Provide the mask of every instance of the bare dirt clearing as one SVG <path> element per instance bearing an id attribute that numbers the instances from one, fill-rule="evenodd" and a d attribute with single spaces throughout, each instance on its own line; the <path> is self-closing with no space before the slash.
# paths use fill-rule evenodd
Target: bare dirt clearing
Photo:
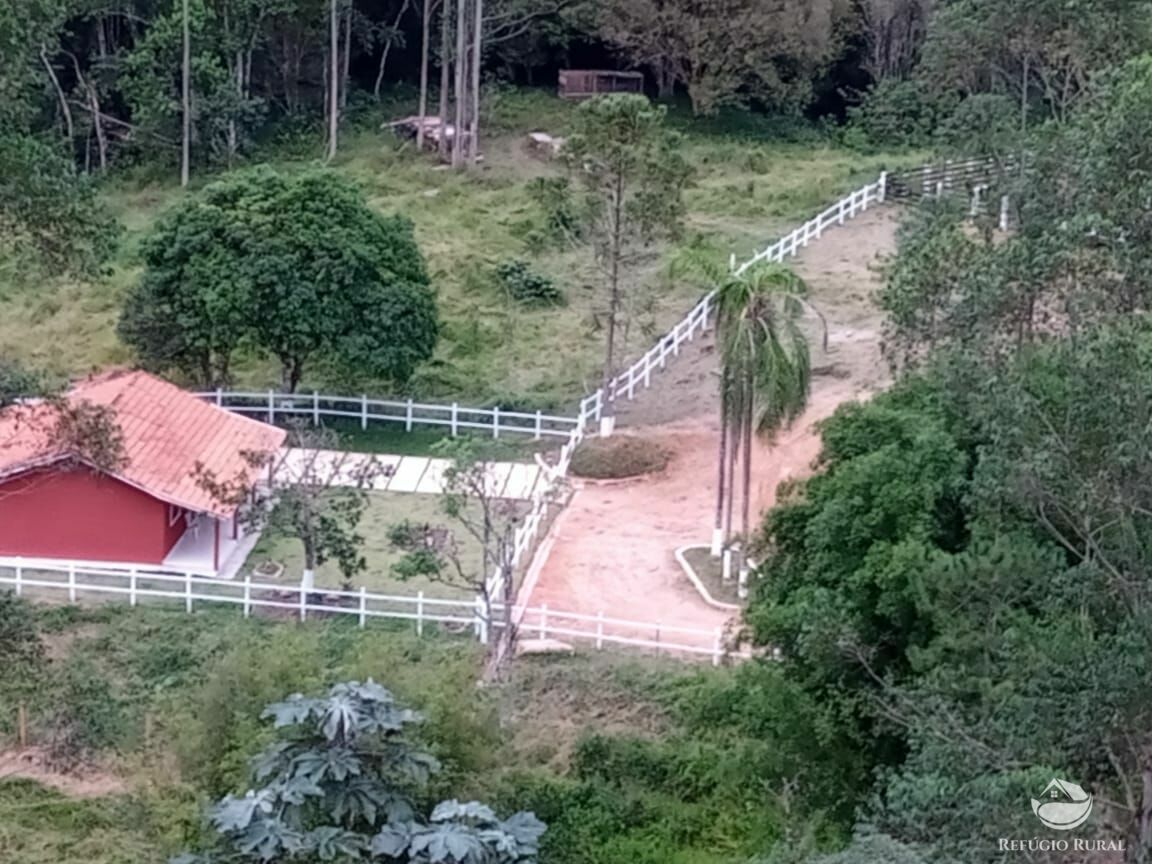
<path id="1" fill-rule="evenodd" d="M 93 767 L 73 773 L 62 773 L 47 767 L 45 754 L 40 748 L 31 747 L 0 752 L 0 782 L 9 779 L 28 779 L 72 797 L 98 797 L 126 792 L 128 787 L 119 777 Z"/>
<path id="2" fill-rule="evenodd" d="M 633 403 L 622 403 L 619 417 L 629 433 L 649 438 L 670 450 L 672 459 L 664 474 L 625 485 L 580 487 L 554 529 L 554 545 L 530 597 L 530 603 L 587 614 L 599 614 L 684 627 L 719 628 L 727 622 L 728 614 L 705 604 L 682 573 L 672 553 L 678 545 L 708 541 L 712 520 L 718 438 L 716 358 L 710 333 L 682 352 Z M 882 317 L 871 302 L 879 282 L 878 261 L 894 249 L 898 210 L 880 207 L 826 233 L 793 262 L 810 287 L 814 304 L 822 311 L 828 323 L 828 351 L 819 350 L 818 326 L 812 321 L 814 377 L 809 407 L 804 416 L 771 447 L 760 447 L 754 458 L 755 506 L 757 514 L 773 504 L 779 482 L 808 473 L 821 445 L 813 425 L 847 401 L 867 397 L 887 385 L 888 374 L 880 353 Z M 670 635 L 669 641 L 685 641 Z"/>

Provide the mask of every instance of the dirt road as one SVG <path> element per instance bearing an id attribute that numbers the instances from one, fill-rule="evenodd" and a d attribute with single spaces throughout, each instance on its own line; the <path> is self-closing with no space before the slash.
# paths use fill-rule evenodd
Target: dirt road
<path id="1" fill-rule="evenodd" d="M 672 552 L 681 545 L 709 542 L 716 485 L 717 418 L 717 365 L 710 335 L 688 347 L 636 401 L 623 405 L 619 413 L 623 430 L 660 441 L 675 455 L 662 476 L 623 485 L 580 487 L 554 529 L 552 548 L 530 596 L 530 604 L 594 615 L 602 611 L 611 616 L 688 627 L 713 628 L 723 626 L 729 615 L 704 603 L 681 572 Z M 866 397 L 886 385 L 888 376 L 880 355 L 881 317 L 871 301 L 879 282 L 877 263 L 894 249 L 897 210 L 881 207 L 829 232 L 793 262 L 810 287 L 813 303 L 826 315 L 829 331 L 828 351 L 813 351 L 814 378 L 809 408 L 803 417 L 770 448 L 761 446 L 754 457 L 755 507 L 758 513 L 773 505 L 779 481 L 807 474 L 821 444 L 812 424 L 830 415 L 843 402 Z"/>

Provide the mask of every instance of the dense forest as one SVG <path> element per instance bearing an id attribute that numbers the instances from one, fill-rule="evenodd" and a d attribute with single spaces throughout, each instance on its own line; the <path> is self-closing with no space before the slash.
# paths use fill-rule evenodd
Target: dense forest
<path id="1" fill-rule="evenodd" d="M 580 169 L 531 175 L 509 221 L 531 251 L 591 243 L 599 265 L 643 260 L 655 243 L 702 247 L 710 166 L 752 162 L 765 145 L 829 148 L 853 167 L 978 155 L 994 166 L 985 201 L 1009 201 L 1011 220 L 947 195 L 908 205 L 878 296 L 893 387 L 824 420 L 813 476 L 791 482 L 749 533 L 757 570 L 743 623 L 748 659 L 719 671 L 670 665 L 599 667 L 575 658 L 519 666 L 502 684 L 474 688 L 483 661 L 457 646 L 317 624 L 315 628 L 41 609 L 7 596 L 0 604 L 0 706 L 24 705 L 81 751 L 116 751 L 141 778 L 139 791 L 110 803 L 65 801 L 29 784 L 0 794 L 0 858 L 21 864 L 153 862 L 192 848 L 213 861 L 442 861 L 454 864 L 954 864 L 1152 862 L 1152 323 L 1152 6 L 1142 0 L 318 0 L 12 0 L 0 21 L 0 263 L 5 285 L 100 284 L 130 275 L 113 299 L 119 355 L 210 387 L 232 381 L 258 358 L 289 391 L 308 378 L 456 391 L 481 373 L 467 362 L 502 337 L 434 291 L 437 232 L 415 233 L 408 213 L 378 213 L 365 190 L 337 172 L 345 138 L 415 110 L 470 130 L 443 153 L 445 184 L 471 176 L 511 88 L 554 87 L 558 70 L 573 65 L 643 71 L 648 99 L 592 101 L 570 120 Z M 292 731 L 353 692 L 357 717 L 402 754 L 363 781 L 382 800 L 395 793 L 411 831 L 388 836 L 375 802 L 333 806 L 335 828 L 297 848 L 243 806 L 250 758 L 265 753 L 264 799 L 291 807 L 309 779 L 287 752 L 320 762 L 377 757 L 349 724 L 319 738 Z M 1091 792 L 1093 816 L 1073 834 L 1044 832 L 1030 804 L 1057 777 Z M 517 311 L 563 308 L 563 291 L 520 259 L 499 262 Z M 130 183 L 193 187 L 118 253 L 141 219 L 108 190 Z M 613 267 L 608 323 L 589 326 L 597 358 L 607 329 L 609 377 L 617 313 L 646 339 L 644 310 Z M 719 191 L 752 201 L 743 219 L 775 223 L 793 211 L 756 208 L 769 172 L 754 165 Z M 634 184 L 632 223 L 589 204 L 606 183 Z M 281 170 L 257 164 L 283 147 L 330 165 Z M 392 692 L 329 689 L 385 667 Z M 474 187 L 447 187 L 448 208 L 501 189 L 481 174 Z M 0 401 L 36 389 L 4 361 Z M 507 402 L 542 404 L 554 394 L 508 384 Z M 461 278 L 465 300 L 490 288 L 478 265 Z M 419 842 L 440 830 L 464 845 L 434 854 Z M 412 208 L 435 206 L 422 173 Z M 437 341 L 451 340 L 455 369 L 435 355 Z M 626 154 L 599 174 L 587 167 L 605 154 Z M 474 795 L 493 807 L 470 811 L 455 799 Z M 280 700 L 308 692 L 305 709 Z M 748 241 L 743 222 L 725 240 Z"/>

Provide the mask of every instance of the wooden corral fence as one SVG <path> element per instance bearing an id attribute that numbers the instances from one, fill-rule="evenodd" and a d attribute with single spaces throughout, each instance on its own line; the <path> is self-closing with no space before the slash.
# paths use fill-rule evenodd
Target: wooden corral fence
<path id="1" fill-rule="evenodd" d="M 349 615 L 361 628 L 376 620 L 409 621 L 421 636 L 428 625 L 437 625 L 488 643 L 492 627 L 502 627 L 507 617 L 505 607 L 496 603 L 488 610 L 480 600 L 457 600 L 426 597 L 422 592 L 414 595 L 384 595 L 361 589 L 354 591 L 316 589 L 306 590 L 303 586 L 252 581 L 228 581 L 196 576 L 153 573 L 141 568 L 101 568 L 83 565 L 34 563 L 27 566 L 12 564 L 0 566 L 0 585 L 11 587 L 17 595 L 64 599 L 73 604 L 98 598 L 124 601 L 134 607 L 144 603 L 173 605 L 189 613 L 204 605 L 231 606 L 247 617 L 262 611 L 295 621 Z M 665 653 L 708 657 L 718 665 L 727 653 L 723 631 L 666 626 L 658 622 L 645 622 L 564 612 L 560 610 L 516 606 L 511 610 L 523 636 L 548 639 L 555 638 L 598 649 L 613 645 Z"/>
<path id="2" fill-rule="evenodd" d="M 888 196 L 894 199 L 924 197 L 935 197 L 958 192 L 971 195 L 974 190 L 987 189 L 1006 174 L 1016 164 L 1015 160 L 1000 162 L 991 158 L 980 158 L 964 160 L 945 160 L 941 163 L 925 165 L 915 169 L 888 174 Z"/>

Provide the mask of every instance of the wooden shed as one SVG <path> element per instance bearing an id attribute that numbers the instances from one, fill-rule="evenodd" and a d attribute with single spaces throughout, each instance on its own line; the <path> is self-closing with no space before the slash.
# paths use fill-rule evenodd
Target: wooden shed
<path id="1" fill-rule="evenodd" d="M 561 70 L 559 74 L 559 94 L 561 98 L 577 100 L 590 98 L 600 94 L 625 92 L 626 93 L 643 93 L 644 82 L 643 73 L 612 70 Z"/>

